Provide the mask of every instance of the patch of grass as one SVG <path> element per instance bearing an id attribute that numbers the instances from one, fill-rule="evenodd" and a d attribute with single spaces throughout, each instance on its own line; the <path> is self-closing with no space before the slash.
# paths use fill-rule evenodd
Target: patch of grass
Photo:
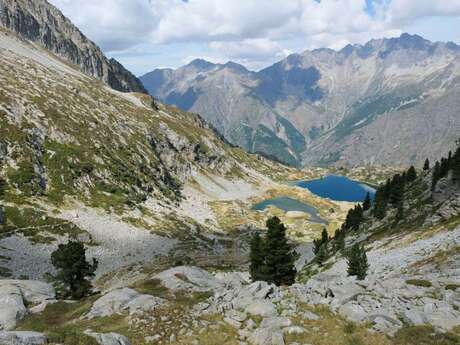
<path id="1" fill-rule="evenodd" d="M 169 290 L 162 285 L 160 280 L 158 279 L 150 279 L 137 283 L 133 288 L 140 293 L 145 294 L 150 294 L 159 297 L 163 297 L 163 298 L 167 296 Z"/>
<path id="2" fill-rule="evenodd" d="M 412 285 L 420 287 L 432 287 L 432 283 L 430 281 L 418 279 L 408 279 L 410 280 L 406 280 L 406 284 Z"/>
<path id="3" fill-rule="evenodd" d="M 395 334 L 394 341 L 394 345 L 456 345 L 460 344 L 460 336 L 452 333 L 439 333 L 435 331 L 434 327 L 430 326 L 415 326 L 411 327 L 407 327 L 400 330 Z"/>
<path id="4" fill-rule="evenodd" d="M 460 284 L 447 284 L 445 287 L 446 290 L 455 290 L 460 289 Z"/>

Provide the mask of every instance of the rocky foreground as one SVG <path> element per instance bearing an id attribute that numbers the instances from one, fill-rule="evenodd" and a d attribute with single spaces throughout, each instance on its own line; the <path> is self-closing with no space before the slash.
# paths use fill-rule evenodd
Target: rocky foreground
<path id="1" fill-rule="evenodd" d="M 104 291 L 84 302 L 84 309 L 81 302 L 57 301 L 51 285 L 36 281 L 4 280 L 0 284 L 0 344 L 43 344 L 54 341 L 52 332 L 42 327 L 57 305 L 72 304 L 80 311 L 67 321 L 81 334 L 77 336 L 103 345 L 122 344 L 252 344 L 256 345 L 303 344 L 343 344 L 338 340 L 326 340 L 339 334 L 346 338 L 348 332 L 359 332 L 371 344 L 390 344 L 402 329 L 412 326 L 431 325 L 433 334 L 451 332 L 453 338 L 460 324 L 460 226 L 453 229 L 438 229 L 433 232 L 401 234 L 375 242 L 368 249 L 370 267 L 368 276 L 363 282 L 347 276 L 345 259 L 335 256 L 324 265 L 329 268 L 320 273 L 312 273 L 305 283 L 297 283 L 290 287 L 278 287 L 262 282 L 251 282 L 246 272 L 225 272 L 211 273 L 198 267 L 180 266 L 152 275 L 148 281 L 133 286 Z"/>

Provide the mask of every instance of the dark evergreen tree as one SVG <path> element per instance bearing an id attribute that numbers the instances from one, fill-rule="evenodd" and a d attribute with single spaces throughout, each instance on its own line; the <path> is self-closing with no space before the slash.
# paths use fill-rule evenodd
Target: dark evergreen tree
<path id="1" fill-rule="evenodd" d="M 382 219 L 386 216 L 387 206 L 387 202 L 385 196 L 385 187 L 382 187 L 377 190 L 375 197 L 373 212 L 374 217 L 378 219 Z"/>
<path id="2" fill-rule="evenodd" d="M 341 251 L 345 249 L 345 239 L 346 235 L 344 230 L 340 229 L 338 230 L 337 230 L 335 234 L 333 244 L 335 252 L 336 251 Z"/>
<path id="3" fill-rule="evenodd" d="M 74 299 L 79 299 L 89 294 L 92 288 L 91 283 L 89 279 L 93 277 L 98 265 L 97 260 L 93 258 L 92 264 L 86 261 L 86 251 L 83 243 L 75 241 L 71 241 L 66 244 L 60 244 L 56 250 L 51 255 L 51 262 L 58 271 L 57 279 L 59 280 L 62 285 L 64 294 L 69 295 Z"/>
<path id="4" fill-rule="evenodd" d="M 253 237 L 250 244 L 250 275 L 252 280 L 255 281 L 264 280 L 265 260 L 264 250 L 263 246 L 264 246 L 262 239 L 257 232 Z"/>
<path id="5" fill-rule="evenodd" d="M 397 206 L 399 203 L 403 201 L 404 195 L 404 191 L 406 179 L 405 176 L 398 174 L 394 176 L 389 185 L 389 196 L 388 200 L 393 206 Z"/>
<path id="6" fill-rule="evenodd" d="M 6 183 L 5 179 L 4 179 L 0 177 L 0 198 L 3 197 L 6 191 L 7 187 L 7 183 Z"/>
<path id="7" fill-rule="evenodd" d="M 363 211 L 366 211 L 370 209 L 372 205 L 371 200 L 371 199 L 369 191 L 366 195 L 365 199 L 364 200 L 362 208 L 363 208 Z"/>
<path id="8" fill-rule="evenodd" d="M 460 180 L 460 146 L 458 146 L 453 156 L 452 157 L 451 166 L 453 179 L 457 181 Z"/>
<path id="9" fill-rule="evenodd" d="M 294 267 L 295 260 L 292 246 L 288 242 L 286 235 L 286 229 L 284 225 L 278 217 L 272 217 L 267 222 L 268 231 L 265 240 L 265 259 L 266 269 L 264 273 L 266 282 L 274 283 L 277 285 L 290 285 L 294 283 L 296 274 L 295 265 Z"/>
<path id="10" fill-rule="evenodd" d="M 430 169 L 430 165 L 428 157 L 425 161 L 423 168 L 424 171 L 426 171 Z"/>
<path id="11" fill-rule="evenodd" d="M 406 181 L 408 182 L 412 182 L 417 179 L 417 174 L 415 169 L 414 166 L 411 166 L 408 170 L 406 176 Z"/>
<path id="12" fill-rule="evenodd" d="M 437 160 L 433 169 L 432 176 L 432 187 L 431 185 L 432 190 L 434 190 L 438 181 L 441 177 L 441 169 L 440 165 L 438 161 Z"/>
<path id="13" fill-rule="evenodd" d="M 316 260 L 319 265 L 322 265 L 327 259 L 329 254 L 327 245 L 326 243 L 322 245 L 321 245 L 315 257 Z"/>
<path id="14" fill-rule="evenodd" d="M 348 255 L 348 271 L 347 271 L 350 276 L 356 276 L 358 280 L 364 280 L 367 274 L 367 271 L 369 267 L 366 252 L 364 246 L 358 245 L 360 244 L 355 244 L 351 249 Z"/>
<path id="15" fill-rule="evenodd" d="M 404 205 L 402 201 L 398 206 L 397 208 L 397 212 L 395 218 L 395 224 L 399 223 L 402 219 L 403 221 L 404 213 Z"/>
<path id="16" fill-rule="evenodd" d="M 329 236 L 326 228 L 323 228 L 321 235 L 321 238 L 313 240 L 313 246 L 314 244 L 313 250 L 314 254 L 317 254 L 322 245 L 325 244 L 327 245 L 329 241 Z"/>

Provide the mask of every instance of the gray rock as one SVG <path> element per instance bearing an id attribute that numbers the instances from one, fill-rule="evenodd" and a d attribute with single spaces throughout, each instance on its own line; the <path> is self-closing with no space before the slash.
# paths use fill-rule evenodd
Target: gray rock
<path id="1" fill-rule="evenodd" d="M 288 326 L 290 327 L 283 328 L 283 333 L 286 334 L 296 334 L 296 335 L 305 333 L 306 331 L 307 330 L 303 327 L 299 326 Z"/>
<path id="2" fill-rule="evenodd" d="M 282 331 L 278 328 L 257 328 L 250 337 L 249 340 L 252 344 L 257 345 L 284 345 L 284 341 Z"/>
<path id="3" fill-rule="evenodd" d="M 320 319 L 322 318 L 318 315 L 314 313 L 309 311 L 306 311 L 302 313 L 302 317 L 307 320 L 313 320 L 315 321 Z"/>
<path id="4" fill-rule="evenodd" d="M 44 334 L 35 332 L 23 331 L 15 331 L 13 332 L 0 332 L 0 345 L 38 345 L 47 344 L 47 338 Z"/>
<path id="5" fill-rule="evenodd" d="M 54 288 L 49 284 L 37 281 L 15 280 L 0 280 L 0 330 L 11 330 L 15 328 L 17 322 L 25 316 L 28 312 L 24 301 L 31 303 L 42 303 L 47 300 L 54 300 L 55 296 Z"/>
<path id="6" fill-rule="evenodd" d="M 268 318 L 264 318 L 261 323 L 260 326 L 262 328 L 279 328 L 288 327 L 292 325 L 292 321 L 288 318 L 284 317 L 270 317 Z"/>
<path id="7" fill-rule="evenodd" d="M 208 291 L 221 288 L 224 284 L 213 276 L 213 275 L 206 271 L 197 267 L 185 266 L 180 266 L 169 269 L 154 276 L 153 279 L 158 279 L 161 281 L 162 285 L 173 291 L 181 290 L 185 290 L 198 292 L 203 291 Z"/>
<path id="8" fill-rule="evenodd" d="M 277 312 L 276 307 L 272 302 L 264 300 L 257 300 L 255 301 L 254 301 L 249 305 L 245 308 L 245 312 L 250 314 L 265 317 L 269 317 L 276 316 Z"/>
<path id="9" fill-rule="evenodd" d="M 162 299 L 154 296 L 139 293 L 132 289 L 124 288 L 111 291 L 97 300 L 93 305 L 90 311 L 85 317 L 90 318 L 108 316 L 120 313 L 124 311 L 128 311 L 130 315 L 140 312 L 153 310 L 166 301 Z"/>
<path id="10" fill-rule="evenodd" d="M 115 333 L 96 333 L 89 330 L 88 330 L 83 333 L 93 338 L 101 345 L 131 345 L 131 344 L 128 338 L 122 335 Z"/>

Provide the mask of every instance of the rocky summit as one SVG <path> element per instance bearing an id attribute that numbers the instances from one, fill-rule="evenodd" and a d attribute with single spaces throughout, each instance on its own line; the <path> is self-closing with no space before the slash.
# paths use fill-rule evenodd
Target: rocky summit
<path id="1" fill-rule="evenodd" d="M 350 46 L 338 52 L 324 49 L 293 56 L 258 74 L 234 63 L 214 64 L 198 59 L 179 71 L 157 71 L 142 80 L 156 90 L 156 97 L 179 107 L 164 104 L 145 93 L 135 76 L 107 57 L 46 0 L 0 0 L 0 345 L 169 345 L 459 345 L 460 337 L 460 143 L 455 141 L 455 123 L 458 46 L 431 42 L 407 34 L 395 39 L 375 40 L 363 46 Z M 340 175 L 364 193 L 362 203 L 322 197 L 303 187 L 305 181 L 327 182 L 330 175 Z M 290 167 L 277 161 L 298 165 L 324 157 L 306 154 L 327 147 L 334 151 L 340 142 L 340 159 L 332 159 L 327 167 Z M 315 129 L 281 113 L 280 109 L 293 109 L 293 104 L 324 116 Z M 400 141 L 405 130 L 408 145 L 391 151 L 387 143 Z M 421 122 L 430 120 L 435 106 L 440 121 L 421 130 Z M 389 162 L 393 165 L 335 166 L 339 161 L 354 165 L 363 162 Z M 225 111 L 241 109 L 238 128 Z M 164 81 L 181 84 L 180 89 L 169 92 Z M 417 125 L 408 129 L 400 124 L 403 117 Z M 382 146 L 378 154 L 374 153 L 370 137 Z M 199 84 L 215 89 L 212 95 L 199 90 Z M 422 145 L 429 137 L 437 141 L 432 145 Z M 250 106 L 253 117 L 242 118 Z M 242 139 L 246 150 L 233 144 Z M 203 114 L 187 112 L 179 108 L 198 110 Z M 364 83 L 373 69 L 371 84 Z M 225 87 L 212 86 L 218 79 Z M 415 142 L 410 137 L 416 132 L 420 134 Z M 326 72 L 335 76 L 325 81 Z M 449 117 L 450 128 L 442 122 Z M 376 124 L 385 123 L 385 131 Z"/>

